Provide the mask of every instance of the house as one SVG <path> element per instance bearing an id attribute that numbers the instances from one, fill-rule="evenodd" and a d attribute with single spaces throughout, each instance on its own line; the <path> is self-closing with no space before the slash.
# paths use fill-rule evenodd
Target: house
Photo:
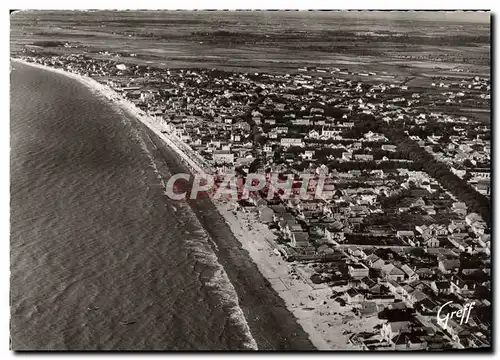
<path id="1" fill-rule="evenodd" d="M 439 247 L 440 243 L 437 237 L 433 236 L 430 236 L 422 240 L 422 246 L 426 247 L 435 248 Z"/>
<path id="2" fill-rule="evenodd" d="M 393 338 L 403 332 L 407 332 L 410 330 L 412 322 L 408 321 L 388 321 L 382 325 L 381 330 L 381 335 L 382 339 L 387 340 L 385 341 L 391 342 Z"/>
<path id="3" fill-rule="evenodd" d="M 403 295 L 404 291 L 403 286 L 396 282 L 397 281 L 392 280 L 388 279 L 390 280 L 387 280 L 387 286 L 390 292 L 398 299 L 404 298 L 403 297 Z"/>
<path id="4" fill-rule="evenodd" d="M 311 125 L 311 120 L 309 119 L 305 119 L 306 118 L 302 119 L 296 119 L 291 121 L 293 125 L 300 126 L 307 126 Z"/>
<path id="5" fill-rule="evenodd" d="M 273 222 L 277 222 L 276 223 L 280 220 L 284 218 L 283 217 L 286 212 L 286 208 L 282 205 L 269 205 L 269 207 L 272 211 L 273 209 Z"/>
<path id="6" fill-rule="evenodd" d="M 404 279 L 405 273 L 400 269 L 394 265 L 392 264 L 386 264 L 381 268 L 382 273 L 386 280 L 392 280 L 397 282 L 399 281 L 403 281 Z"/>
<path id="7" fill-rule="evenodd" d="M 341 231 L 335 231 L 339 229 L 335 228 L 332 228 L 330 224 L 330 227 L 325 228 L 325 236 L 327 240 L 328 243 L 335 244 L 341 243 L 345 240 L 345 236 L 344 232 Z M 337 222 L 332 224 L 340 226 L 340 230 L 343 228 L 343 225 Z"/>
<path id="8" fill-rule="evenodd" d="M 466 222 L 463 220 L 452 220 L 448 226 L 448 231 L 451 233 L 458 233 L 465 232 L 466 230 Z"/>
<path id="9" fill-rule="evenodd" d="M 318 131 L 313 129 L 314 130 L 310 130 L 308 134 L 308 138 L 313 139 L 319 139 L 320 135 Z"/>
<path id="10" fill-rule="evenodd" d="M 427 350 L 427 343 L 425 333 L 421 331 L 416 333 L 408 332 L 403 331 L 390 340 L 393 345 L 395 351 L 410 351 Z"/>
<path id="11" fill-rule="evenodd" d="M 370 267 L 376 270 L 381 270 L 385 265 L 385 261 L 383 259 L 379 258 L 378 259 L 372 262 Z"/>
<path id="12" fill-rule="evenodd" d="M 234 154 L 229 151 L 225 150 L 215 150 L 213 154 L 213 160 L 215 164 L 233 164 L 234 162 Z"/>
<path id="13" fill-rule="evenodd" d="M 449 294 L 451 291 L 451 287 L 450 282 L 446 281 L 432 281 L 430 285 L 431 289 L 433 290 L 435 294 L 439 295 L 444 294 Z"/>
<path id="14" fill-rule="evenodd" d="M 280 145 L 286 148 L 293 146 L 304 147 L 305 145 L 302 139 L 300 138 L 281 138 L 280 143 Z"/>
<path id="15" fill-rule="evenodd" d="M 368 296 L 372 299 L 376 299 L 374 300 L 378 302 L 376 303 L 381 303 L 379 297 L 383 296 L 390 295 L 389 292 L 388 288 L 382 284 L 376 283 L 373 285 L 370 284 L 370 287 L 366 290 L 368 291 L 370 295 Z M 364 284 L 368 284 L 365 281 Z"/>
<path id="16" fill-rule="evenodd" d="M 340 133 L 342 132 L 329 126 L 323 126 L 321 132 L 321 138 L 324 139 L 329 139 L 334 137 Z"/>
<path id="17" fill-rule="evenodd" d="M 272 130 L 268 132 L 268 138 L 271 139 L 277 139 L 278 137 L 278 132 L 274 130 Z"/>
<path id="18" fill-rule="evenodd" d="M 413 202 L 410 206 L 412 208 L 417 207 L 421 208 L 425 206 L 426 205 L 424 200 L 421 198 L 419 198 Z"/>
<path id="19" fill-rule="evenodd" d="M 382 134 L 372 133 L 374 132 L 370 131 L 364 134 L 364 138 L 368 141 L 375 141 L 373 142 L 382 141 L 387 141 L 387 138 Z"/>
<path id="20" fill-rule="evenodd" d="M 419 279 L 426 279 L 431 278 L 434 272 L 429 268 L 427 267 L 422 267 L 415 270 L 416 273 L 419 277 Z"/>
<path id="21" fill-rule="evenodd" d="M 452 339 L 456 338 L 459 333 L 464 329 L 464 325 L 460 324 L 461 320 L 461 317 L 446 316 L 453 311 L 459 311 L 464 309 L 458 308 L 450 307 L 446 307 L 441 311 L 440 315 L 437 319 L 437 325 L 448 332 L 451 335 Z"/>
<path id="22" fill-rule="evenodd" d="M 291 233 L 295 231 L 301 232 L 302 231 L 302 227 L 291 214 L 286 214 L 283 219 L 279 224 L 280 228 L 287 237 L 291 238 Z"/>
<path id="23" fill-rule="evenodd" d="M 260 222 L 265 223 L 269 223 L 273 222 L 273 218 L 274 214 L 273 210 L 266 206 L 261 206 L 258 211 L 259 217 Z"/>
<path id="24" fill-rule="evenodd" d="M 414 287 L 413 287 L 409 284 L 405 284 L 402 289 L 403 300 L 404 299 L 408 299 L 409 294 L 414 291 Z"/>
<path id="25" fill-rule="evenodd" d="M 491 267 L 487 264 L 479 260 L 465 260 L 460 262 L 460 273 L 464 275 L 468 275 L 481 271 L 486 268 L 487 268 Z"/>
<path id="26" fill-rule="evenodd" d="M 363 289 L 369 290 L 377 285 L 377 283 L 373 280 L 368 277 L 365 277 L 361 279 L 361 285 Z"/>
<path id="27" fill-rule="evenodd" d="M 427 205 L 423 207 L 423 210 L 426 211 L 427 215 L 429 215 L 433 216 L 437 214 L 435 209 L 434 205 Z"/>
<path id="28" fill-rule="evenodd" d="M 278 134 L 284 134 L 288 133 L 289 129 L 287 126 L 279 126 L 274 129 Z"/>
<path id="29" fill-rule="evenodd" d="M 452 205 L 452 211 L 460 215 L 465 217 L 467 214 L 467 207 L 465 203 L 461 202 L 454 202 Z"/>
<path id="30" fill-rule="evenodd" d="M 367 316 L 376 315 L 379 311 L 378 307 L 376 302 L 372 301 L 365 301 L 361 304 L 361 308 L 360 311 L 363 316 Z"/>
<path id="31" fill-rule="evenodd" d="M 408 243 L 412 246 L 415 246 L 415 235 L 413 231 L 411 231 L 399 230 L 398 232 L 397 230 L 396 236 L 403 241 L 404 241 Z"/>
<path id="32" fill-rule="evenodd" d="M 342 155 L 342 160 L 347 161 L 351 161 L 353 156 L 353 153 L 351 152 L 343 152 Z"/>
<path id="33" fill-rule="evenodd" d="M 326 244 L 322 244 L 324 245 L 320 245 L 317 249 L 318 254 L 330 254 L 330 255 L 335 253 L 335 251 Z"/>
<path id="34" fill-rule="evenodd" d="M 369 293 L 371 294 L 368 298 L 370 301 L 374 301 L 375 303 L 384 307 L 386 307 L 390 304 L 392 304 L 395 302 L 396 298 L 393 294 L 388 293 L 388 290 L 387 292 L 383 292 L 379 294 L 377 294 L 373 292 Z"/>
<path id="35" fill-rule="evenodd" d="M 428 227 L 429 226 L 423 225 L 419 226 L 418 224 L 416 227 L 415 225 L 415 230 L 421 235 L 425 234 L 423 233 L 428 233 L 430 231 Z"/>
<path id="36" fill-rule="evenodd" d="M 408 293 L 408 294 L 406 297 L 406 302 L 411 306 L 415 306 L 413 305 L 425 299 L 428 299 L 428 297 L 425 293 L 418 289 L 414 289 L 412 292 Z"/>
<path id="37" fill-rule="evenodd" d="M 231 141 L 234 142 L 240 142 L 241 140 L 241 136 L 240 134 L 236 134 L 232 133 L 231 136 Z"/>
<path id="38" fill-rule="evenodd" d="M 295 216 L 292 214 L 287 212 L 283 214 L 282 213 L 282 217 L 285 222 L 294 223 L 296 223 L 297 222 Z"/>
<path id="39" fill-rule="evenodd" d="M 356 142 L 352 144 L 352 149 L 357 150 L 363 149 L 362 148 L 363 146 L 361 142 Z"/>
<path id="40" fill-rule="evenodd" d="M 415 307 L 420 314 L 424 316 L 430 315 L 434 317 L 435 317 L 436 314 L 440 307 L 438 304 L 428 298 L 424 298 L 424 299 L 414 304 Z"/>
<path id="41" fill-rule="evenodd" d="M 472 226 L 473 223 L 478 222 L 483 222 L 483 220 L 481 216 L 479 214 L 475 213 L 469 213 L 465 218 L 465 222 L 466 220 L 467 225 Z"/>
<path id="42" fill-rule="evenodd" d="M 365 260 L 372 254 L 374 254 L 374 250 L 369 248 L 361 248 L 360 251 L 360 255 L 361 259 Z"/>
<path id="43" fill-rule="evenodd" d="M 303 153 L 305 154 L 301 154 L 302 158 L 305 160 L 312 160 L 314 156 L 315 152 L 314 150 L 307 150 Z"/>
<path id="44" fill-rule="evenodd" d="M 360 303 L 364 301 L 365 299 L 364 295 L 356 290 L 351 288 L 352 289 L 348 289 L 345 293 L 346 297 L 346 302 L 349 304 Z"/>
<path id="45" fill-rule="evenodd" d="M 295 248 L 305 247 L 309 247 L 310 246 L 309 239 L 309 235 L 307 232 L 301 231 L 292 231 L 290 235 L 291 241 L 291 246 Z"/>
<path id="46" fill-rule="evenodd" d="M 348 219 L 349 224 L 352 226 L 352 229 L 356 230 L 356 231 L 360 229 L 361 225 L 363 222 L 363 217 L 352 217 Z"/>
<path id="47" fill-rule="evenodd" d="M 354 154 L 354 158 L 355 160 L 364 161 L 373 161 L 373 155 L 369 154 Z"/>
<path id="48" fill-rule="evenodd" d="M 468 233 L 454 233 L 448 236 L 448 241 L 461 251 L 466 251 L 468 247 L 468 243 L 469 237 Z"/>
<path id="49" fill-rule="evenodd" d="M 405 277 L 407 281 L 411 282 L 417 280 L 419 280 L 419 277 L 417 273 L 413 270 L 406 264 L 405 264 L 401 266 L 401 270 L 405 273 Z"/>
<path id="50" fill-rule="evenodd" d="M 368 265 L 368 266 L 372 267 L 372 265 L 375 261 L 379 259 L 379 257 L 374 253 L 372 253 L 368 255 L 365 260 Z"/>
<path id="51" fill-rule="evenodd" d="M 430 233 L 436 236 L 438 236 L 447 235 L 448 233 L 447 227 L 445 225 L 439 224 L 431 224 L 429 227 Z"/>
<path id="52" fill-rule="evenodd" d="M 354 249 L 350 248 L 348 249 L 348 253 L 352 256 L 360 258 L 362 258 L 362 254 L 365 254 L 361 251 L 363 250 L 359 248 Z"/>
<path id="53" fill-rule="evenodd" d="M 385 175 L 383 169 L 375 169 L 371 171 L 371 174 L 376 176 L 380 178 L 384 178 Z"/>
<path id="54" fill-rule="evenodd" d="M 365 266 L 365 265 L 361 263 L 356 263 L 358 264 L 352 264 L 348 266 L 348 272 L 349 274 L 352 278 L 361 279 L 365 277 L 368 277 L 369 273 L 369 268 Z"/>
<path id="55" fill-rule="evenodd" d="M 469 280 L 467 281 L 463 280 L 461 276 L 457 275 L 453 275 L 450 279 L 451 291 L 453 293 L 464 294 L 472 292 L 476 289 L 477 282 Z"/>
<path id="56" fill-rule="evenodd" d="M 391 152 L 395 152 L 397 148 L 397 146 L 395 145 L 383 144 L 381 147 L 382 150 Z"/>
<path id="57" fill-rule="evenodd" d="M 444 273 L 448 273 L 457 272 L 459 269 L 460 265 L 460 261 L 457 259 L 440 259 L 438 263 L 438 268 Z"/>
<path id="58" fill-rule="evenodd" d="M 360 205 L 351 205 L 349 209 L 350 209 L 351 213 L 354 217 L 360 216 L 367 215 L 369 214 L 369 210 L 368 207 Z"/>

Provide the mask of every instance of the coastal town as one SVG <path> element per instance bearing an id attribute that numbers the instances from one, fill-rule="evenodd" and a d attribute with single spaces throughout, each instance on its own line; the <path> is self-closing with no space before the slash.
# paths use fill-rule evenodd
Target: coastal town
<path id="1" fill-rule="evenodd" d="M 431 87 L 414 85 L 385 72 L 353 72 L 343 67 L 300 67 L 293 72 L 282 74 L 230 72 L 216 69 L 170 69 L 122 62 L 120 54 L 102 54 L 115 59 L 98 59 L 81 54 L 51 55 L 28 47 L 15 58 L 90 77 L 114 90 L 117 97 L 127 100 L 159 124 L 202 169 L 217 176 L 233 174 L 244 180 L 251 173 L 293 177 L 292 193 L 297 193 L 302 186 L 302 174 L 326 177 L 320 196 L 307 200 L 277 192 L 271 199 L 263 189 L 240 201 L 219 200 L 221 211 L 234 231 L 245 238 L 244 248 L 252 255 L 265 257 L 261 270 L 271 284 L 295 310 L 300 323 L 321 335 L 325 349 L 390 350 L 440 350 L 491 347 L 491 125 L 484 117 L 468 115 L 463 109 L 490 109 L 490 79 L 458 71 L 454 76 L 431 79 Z M 297 292 L 296 296 L 286 295 L 290 289 Z"/>

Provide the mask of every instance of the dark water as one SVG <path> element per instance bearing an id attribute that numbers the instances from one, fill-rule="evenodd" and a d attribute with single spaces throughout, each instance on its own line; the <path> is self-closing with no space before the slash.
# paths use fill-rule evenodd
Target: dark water
<path id="1" fill-rule="evenodd" d="M 172 173 L 184 170 L 177 159 L 163 144 L 139 124 L 74 80 L 49 72 L 14 63 L 15 70 L 11 75 L 11 340 L 13 350 L 198 350 L 253 349 L 313 349 L 310 341 L 236 240 L 208 200 L 200 200 L 190 204 L 170 202 L 164 195 L 163 185 Z"/>

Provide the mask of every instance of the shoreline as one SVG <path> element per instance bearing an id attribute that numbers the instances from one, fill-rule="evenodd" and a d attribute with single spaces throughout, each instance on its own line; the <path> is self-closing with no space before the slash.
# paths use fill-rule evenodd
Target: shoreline
<path id="1" fill-rule="evenodd" d="M 237 300 L 244 313 L 245 318 L 255 340 L 260 339 L 265 346 L 258 346 L 258 350 L 315 350 L 308 336 L 297 322 L 291 311 L 287 309 L 290 318 L 285 318 L 282 309 L 285 305 L 279 303 L 282 299 L 275 290 L 273 294 L 269 294 L 264 298 L 269 304 L 261 309 L 262 303 L 258 291 L 263 292 L 268 290 L 260 282 L 268 280 L 259 269 L 255 261 L 248 252 L 241 254 L 243 244 L 225 222 L 220 225 L 226 227 L 231 236 L 237 240 L 240 247 L 236 249 L 230 239 L 226 240 L 223 234 L 218 234 L 207 226 L 223 222 L 224 218 L 217 203 L 211 199 L 207 199 L 210 204 L 209 208 L 213 208 L 218 214 L 210 214 L 206 220 L 204 212 L 207 207 L 203 205 L 204 200 L 193 209 L 210 237 L 223 241 L 223 244 L 214 243 L 218 248 L 216 253 L 225 252 L 224 256 L 218 256 L 219 261 L 227 273 L 231 273 L 230 280 L 236 290 Z M 10 60 L 68 77 L 81 83 L 97 95 L 102 96 L 137 120 L 154 134 L 167 149 L 175 155 L 175 166 L 187 167 L 190 172 L 207 173 L 202 167 L 191 158 L 176 143 L 180 139 L 175 139 L 162 132 L 164 125 L 149 117 L 127 100 L 120 97 L 115 91 L 91 78 L 48 66 L 30 62 L 14 58 Z M 251 284 L 245 283 L 250 278 L 255 277 L 255 271 L 260 275 L 261 280 Z M 265 333 L 281 332 L 285 333 L 275 339 L 268 338 Z M 226 258 L 235 258 L 238 255 L 240 263 L 228 262 Z M 261 315 L 252 316 L 254 312 Z M 242 271 L 246 266 L 248 271 Z M 225 228 L 221 233 L 227 232 Z M 251 285 L 255 289 L 249 289 Z"/>
<path id="2" fill-rule="evenodd" d="M 238 217 L 230 210 L 233 204 L 217 200 L 209 200 L 222 218 L 228 228 L 241 247 L 248 255 L 260 274 L 270 285 L 279 298 L 283 301 L 286 308 L 306 334 L 314 347 L 318 350 L 360 350 L 358 347 L 348 344 L 348 337 L 342 339 L 341 331 L 347 327 L 341 327 L 343 316 L 337 317 L 323 316 L 331 313 L 330 306 L 339 311 L 334 314 L 340 314 L 343 309 L 337 308 L 329 298 L 332 290 L 327 286 L 316 286 L 302 277 L 298 279 L 293 279 L 289 272 L 291 265 L 274 252 L 276 245 L 273 241 L 272 231 L 264 224 L 250 220 L 247 214 L 240 213 Z M 11 60 L 67 76 L 82 83 L 92 91 L 103 96 L 138 120 L 156 135 L 171 150 L 176 154 L 178 158 L 191 172 L 206 173 L 205 169 L 193 159 L 198 159 L 194 156 L 190 157 L 187 153 L 188 149 L 177 139 L 164 133 L 164 125 L 146 114 L 132 103 L 121 97 L 109 87 L 98 82 L 94 79 L 59 69 L 18 59 Z M 331 332 L 333 326 L 339 330 Z M 326 337 L 325 329 L 329 329 Z M 321 304 L 328 303 L 326 307 Z"/>
<path id="3" fill-rule="evenodd" d="M 155 126 L 153 120 L 146 115 L 141 115 L 141 110 L 136 108 L 133 104 L 124 99 L 120 99 L 118 95 L 111 89 L 105 85 L 99 84 L 96 80 L 76 74 L 38 64 L 35 64 L 15 59 L 20 63 L 27 66 L 31 66 L 67 77 L 80 83 L 90 90 L 93 95 L 103 96 L 113 106 L 115 106 L 132 118 L 139 121 L 146 133 L 150 130 L 149 136 L 155 135 L 173 152 L 176 159 L 182 160 L 182 165 L 189 167 L 189 172 L 200 171 L 204 171 L 200 167 L 187 156 L 181 157 L 182 151 L 176 144 L 163 133 L 159 130 L 161 125 Z M 212 256 L 216 258 L 215 262 L 217 267 L 215 274 L 217 280 L 222 287 L 222 292 L 219 291 L 220 300 L 222 305 L 228 310 L 225 312 L 227 325 L 238 328 L 238 334 L 241 330 L 244 339 L 240 351 L 251 351 L 258 350 L 258 346 L 252 334 L 244 313 L 239 304 L 239 298 L 237 293 L 222 265 L 217 260 L 217 254 L 214 252 L 210 252 L 203 255 L 206 256 Z M 204 261 L 204 256 L 197 261 L 201 263 Z M 210 243 L 206 244 L 211 247 Z"/>

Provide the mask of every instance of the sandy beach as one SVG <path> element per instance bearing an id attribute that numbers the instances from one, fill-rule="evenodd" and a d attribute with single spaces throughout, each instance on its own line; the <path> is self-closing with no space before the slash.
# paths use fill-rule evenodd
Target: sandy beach
<path id="1" fill-rule="evenodd" d="M 325 284 L 314 284 L 308 279 L 313 272 L 308 264 L 292 263 L 286 262 L 279 254 L 275 240 L 276 236 L 267 225 L 260 223 L 257 219 L 256 208 L 249 211 L 234 210 L 234 202 L 220 201 L 214 201 L 217 210 L 223 217 L 234 235 L 248 253 L 260 272 L 269 282 L 278 295 L 284 300 L 287 308 L 296 318 L 316 348 L 320 350 L 360 350 L 360 347 L 349 343 L 349 338 L 353 332 L 372 331 L 374 326 L 381 322 L 376 316 L 368 317 L 360 317 L 355 315 L 349 306 L 341 307 L 339 303 L 331 299 L 332 288 Z M 165 125 L 146 114 L 132 103 L 123 98 L 108 86 L 101 84 L 94 79 L 59 69 L 15 59 L 13 60 L 68 76 L 82 83 L 96 93 L 105 97 L 144 124 L 171 148 L 193 172 L 204 173 L 206 172 L 200 160 L 200 156 L 175 136 L 164 133 Z M 344 289 L 335 288 L 338 292 Z"/>

